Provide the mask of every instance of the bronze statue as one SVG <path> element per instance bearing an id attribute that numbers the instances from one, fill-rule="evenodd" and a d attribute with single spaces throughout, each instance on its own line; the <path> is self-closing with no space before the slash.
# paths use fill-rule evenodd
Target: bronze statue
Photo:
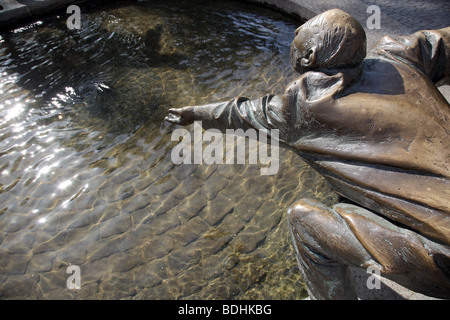
<path id="1" fill-rule="evenodd" d="M 450 298 L 450 106 L 434 84 L 450 75 L 450 27 L 439 30 L 421 31 L 398 40 L 383 37 L 366 58 L 366 36 L 363 28 L 352 16 L 338 9 L 333 9 L 316 16 L 297 29 L 291 48 L 292 66 L 302 75 L 289 85 L 284 95 L 269 95 L 257 100 L 238 98 L 232 101 L 170 110 L 165 121 L 186 126 L 196 120 L 202 121 L 203 127 L 220 129 L 233 128 L 279 129 L 279 139 L 281 144 L 292 149 L 329 181 L 337 193 L 351 201 L 329 208 L 311 199 L 300 200 L 289 209 L 288 219 L 300 269 L 311 297 L 317 299 L 355 299 L 356 295 L 349 266 L 362 268 L 375 267 L 385 276 L 415 291 L 440 298 Z"/>

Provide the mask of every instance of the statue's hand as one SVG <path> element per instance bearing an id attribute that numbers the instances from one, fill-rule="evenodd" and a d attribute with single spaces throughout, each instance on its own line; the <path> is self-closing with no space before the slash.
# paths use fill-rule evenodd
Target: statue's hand
<path id="1" fill-rule="evenodd" d="M 189 106 L 177 109 L 169 109 L 169 115 L 165 117 L 165 121 L 169 122 L 174 124 L 183 125 L 183 126 L 192 124 L 194 121 L 194 107 Z"/>

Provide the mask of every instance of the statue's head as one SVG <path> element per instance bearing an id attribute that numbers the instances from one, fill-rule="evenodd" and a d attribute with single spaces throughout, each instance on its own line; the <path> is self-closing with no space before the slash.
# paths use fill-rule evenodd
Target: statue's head
<path id="1" fill-rule="evenodd" d="M 359 65 L 363 60 L 366 54 L 366 37 L 364 29 L 357 20 L 347 13 L 338 9 L 333 9 L 320 14 L 309 20 L 295 31 L 295 37 L 292 43 L 291 50 L 291 61 L 295 70 L 301 73 L 312 70 L 318 70 L 335 69 L 351 67 Z"/>

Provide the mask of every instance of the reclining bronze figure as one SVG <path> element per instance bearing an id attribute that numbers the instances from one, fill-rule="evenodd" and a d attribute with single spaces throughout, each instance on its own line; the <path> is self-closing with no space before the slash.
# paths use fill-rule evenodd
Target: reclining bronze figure
<path id="1" fill-rule="evenodd" d="M 357 299 L 349 266 L 362 268 L 377 267 L 383 275 L 415 291 L 440 298 L 450 298 L 450 106 L 434 84 L 450 75 L 450 28 L 422 31 L 395 40 L 384 36 L 366 57 L 366 36 L 363 28 L 352 16 L 338 9 L 333 9 L 316 16 L 297 29 L 291 48 L 291 61 L 294 69 L 302 74 L 286 89 L 284 95 L 267 95 L 255 101 L 240 97 L 230 101 L 170 110 L 166 121 L 185 126 L 195 121 L 202 121 L 203 128 L 232 129 L 253 129 L 279 130 L 279 140 L 282 145 L 292 149 L 328 180 L 336 192 L 349 201 L 329 208 L 312 199 L 303 199 L 293 204 L 288 213 L 289 225 L 301 272 L 312 299 Z"/>

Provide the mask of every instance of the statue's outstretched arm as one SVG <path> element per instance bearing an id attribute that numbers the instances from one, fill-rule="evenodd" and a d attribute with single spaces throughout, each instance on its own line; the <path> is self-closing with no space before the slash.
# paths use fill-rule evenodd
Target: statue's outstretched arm
<path id="1" fill-rule="evenodd" d="M 201 121 L 204 129 L 214 128 L 223 131 L 226 129 L 241 129 L 245 130 L 250 128 L 257 129 L 265 129 L 270 130 L 275 128 L 279 129 L 278 122 L 283 121 L 281 112 L 283 101 L 282 96 L 267 95 L 261 98 L 252 100 L 241 97 L 225 102 L 220 102 L 197 106 L 189 106 L 177 109 L 169 109 L 169 115 L 164 119 L 169 122 L 180 125 L 188 125 L 196 121 Z"/>

